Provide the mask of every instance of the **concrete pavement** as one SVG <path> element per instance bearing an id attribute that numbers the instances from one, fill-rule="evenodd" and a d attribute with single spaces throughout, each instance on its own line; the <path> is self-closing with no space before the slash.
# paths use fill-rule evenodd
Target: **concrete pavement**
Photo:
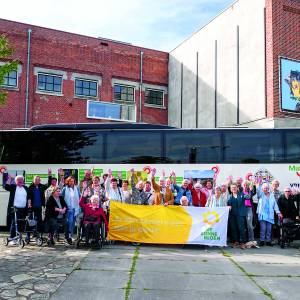
<path id="1" fill-rule="evenodd" d="M 182 300 L 197 299 L 300 299 L 298 292 L 300 284 L 300 254 L 298 241 L 292 248 L 282 249 L 278 246 L 244 250 L 228 248 L 185 246 L 151 245 L 133 246 L 129 244 L 123 244 L 107 245 L 101 250 L 78 249 L 59 243 L 54 247 L 38 247 L 34 245 L 26 246 L 22 250 L 15 246 L 0 246 L 0 299 L 49 299 L 53 300 L 66 299 L 115 299 L 119 300 L 162 299 L 178 299 Z"/>

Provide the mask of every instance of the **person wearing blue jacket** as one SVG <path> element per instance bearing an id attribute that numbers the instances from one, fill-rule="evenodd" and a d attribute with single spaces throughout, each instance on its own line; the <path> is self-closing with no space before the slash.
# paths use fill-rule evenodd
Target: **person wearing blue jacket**
<path id="1" fill-rule="evenodd" d="M 273 193 L 270 193 L 270 189 L 268 184 L 264 183 L 262 186 L 262 192 L 259 199 L 257 209 L 258 218 L 260 225 L 260 246 L 264 246 L 266 241 L 266 246 L 272 246 L 272 227 L 275 222 L 274 210 L 280 219 L 282 219 L 282 216 L 275 198 Z"/>
<path id="2" fill-rule="evenodd" d="M 238 191 L 237 184 L 232 183 L 230 187 L 231 193 L 228 200 L 228 206 L 230 206 L 230 213 L 229 218 L 233 247 L 238 247 L 239 245 L 241 249 L 246 249 L 245 242 L 246 238 L 245 237 L 245 228 L 246 214 L 245 197 L 244 193 Z"/>
<path id="3" fill-rule="evenodd" d="M 180 199 L 184 196 L 186 196 L 188 200 L 188 205 L 191 205 L 192 201 L 192 194 L 190 190 L 188 189 L 189 181 L 186 179 L 184 179 L 181 186 L 179 186 L 176 184 L 174 184 L 174 188 L 177 192 L 177 195 L 174 202 L 175 205 L 180 205 Z"/>

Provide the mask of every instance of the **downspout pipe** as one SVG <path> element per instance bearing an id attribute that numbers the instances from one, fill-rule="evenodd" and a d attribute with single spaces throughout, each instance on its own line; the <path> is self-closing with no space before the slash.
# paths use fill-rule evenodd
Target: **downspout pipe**
<path id="1" fill-rule="evenodd" d="M 139 97 L 139 122 L 142 122 L 142 95 L 143 79 L 143 56 L 144 54 L 141 50 L 140 55 L 140 80 Z"/>
<path id="2" fill-rule="evenodd" d="M 30 69 L 30 60 L 31 42 L 31 36 L 32 30 L 30 29 L 28 29 L 27 34 L 28 32 L 27 38 L 28 36 L 27 47 L 27 58 L 26 77 L 26 89 L 25 108 L 25 116 L 24 127 L 27 128 L 28 126 L 28 116 L 29 98 L 29 87 Z"/>

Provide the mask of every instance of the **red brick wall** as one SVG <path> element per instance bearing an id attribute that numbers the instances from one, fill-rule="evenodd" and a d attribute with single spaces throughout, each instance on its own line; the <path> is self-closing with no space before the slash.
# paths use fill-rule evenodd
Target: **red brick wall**
<path id="1" fill-rule="evenodd" d="M 144 51 L 143 74 L 143 82 L 150 84 L 168 86 L 168 53 L 99 39 L 15 22 L 0 19 L 0 34 L 5 34 L 8 38 L 10 44 L 15 50 L 13 57 L 19 59 L 22 65 L 22 72 L 19 79 L 19 91 L 10 91 L 6 105 L 0 107 L 0 128 L 24 127 L 27 50 L 27 29 L 32 28 L 31 41 L 31 54 L 29 100 L 29 126 L 45 123 L 72 122 L 98 122 L 95 120 L 86 118 L 86 100 L 74 99 L 74 82 L 70 80 L 73 73 L 89 74 L 102 77 L 102 84 L 99 90 L 100 101 L 113 101 L 113 90 L 111 80 L 115 78 L 139 82 L 140 78 L 140 51 Z M 34 67 L 38 67 L 66 71 L 68 79 L 63 81 L 63 96 L 42 95 L 35 93 L 37 77 L 33 75 Z M 144 93 L 142 93 L 142 121 L 160 124 L 168 124 L 167 109 L 148 108 L 144 106 Z M 139 92 L 136 92 L 137 122 L 139 114 Z M 164 104 L 167 108 L 167 98 Z"/>
<path id="2" fill-rule="evenodd" d="M 300 1 L 294 0 L 266 0 L 266 50 L 267 58 L 266 62 L 267 72 L 267 80 L 266 84 L 267 90 L 267 117 L 283 117 L 287 115 L 291 117 L 300 117 L 299 114 L 293 114 L 280 111 L 280 91 L 279 86 L 280 76 L 279 57 L 281 56 L 293 59 L 300 60 Z"/>

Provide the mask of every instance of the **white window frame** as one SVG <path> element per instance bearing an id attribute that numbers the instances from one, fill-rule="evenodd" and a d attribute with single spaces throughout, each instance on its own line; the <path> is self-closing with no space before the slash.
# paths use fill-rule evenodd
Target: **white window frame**
<path id="1" fill-rule="evenodd" d="M 36 91 L 34 91 L 38 94 L 50 95 L 57 96 L 64 96 L 63 92 L 64 84 L 64 80 L 67 80 L 67 73 L 66 71 L 50 69 L 35 67 L 34 70 L 34 74 L 36 77 Z M 62 79 L 61 88 L 61 92 L 48 91 L 40 90 L 38 88 L 38 75 L 45 75 L 61 77 Z"/>
<path id="2" fill-rule="evenodd" d="M 75 98 L 84 99 L 88 98 L 89 99 L 98 99 L 99 91 L 99 81 L 97 80 L 85 78 L 79 77 L 75 77 L 74 80 L 74 96 Z M 96 96 L 81 95 L 77 94 L 76 93 L 76 80 L 79 80 L 88 82 L 92 82 L 96 83 Z"/>

